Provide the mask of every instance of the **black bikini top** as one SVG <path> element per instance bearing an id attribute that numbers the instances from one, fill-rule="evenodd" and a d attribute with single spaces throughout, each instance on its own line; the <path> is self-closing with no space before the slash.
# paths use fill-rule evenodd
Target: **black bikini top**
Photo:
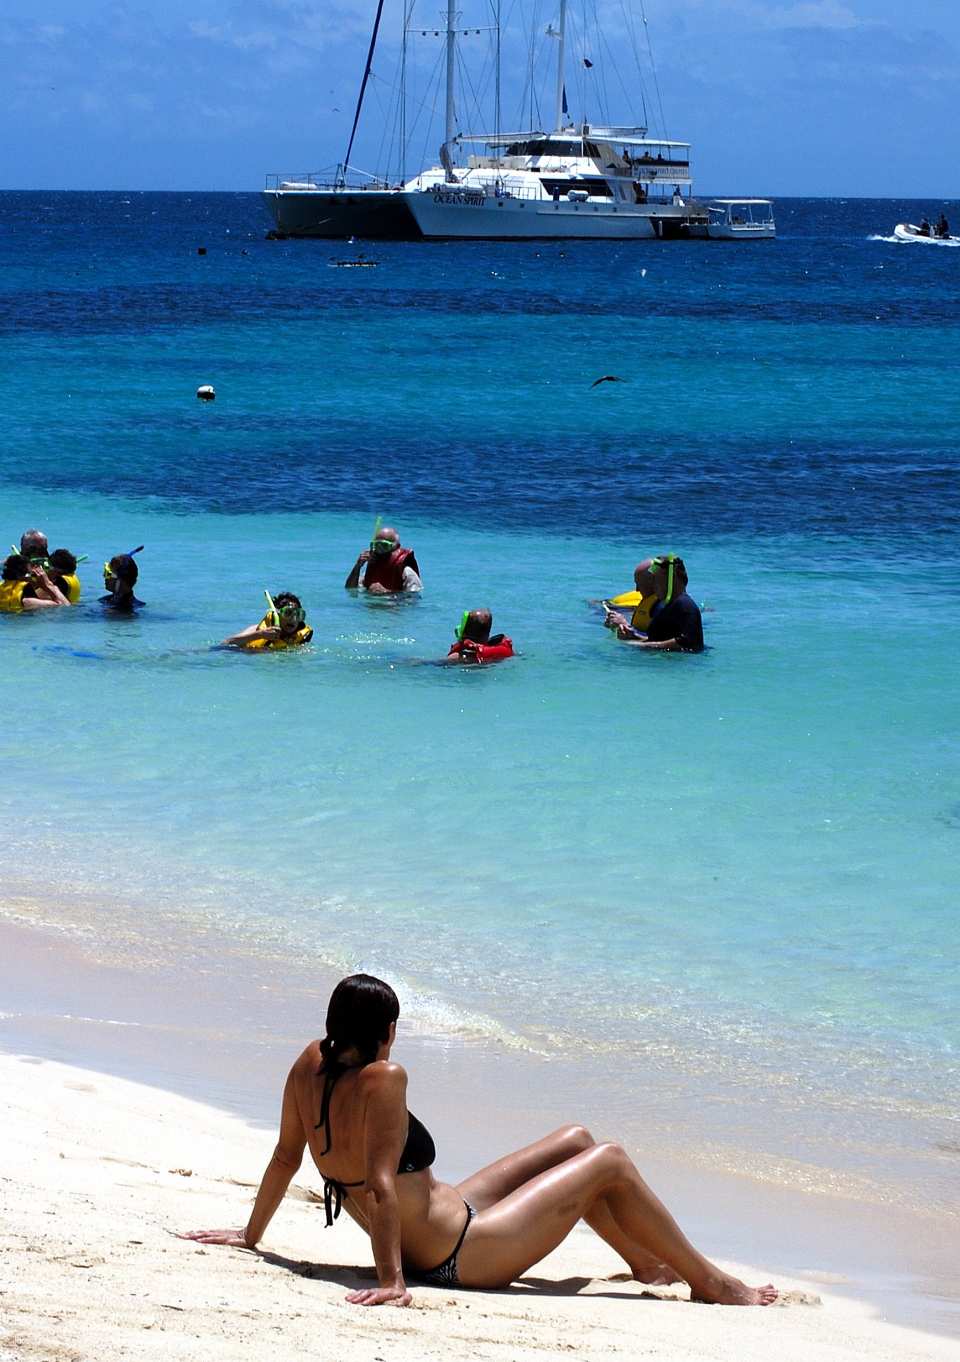
<path id="1" fill-rule="evenodd" d="M 436 1155 L 435 1146 L 431 1135 L 415 1115 L 408 1113 L 408 1131 L 406 1141 L 399 1160 L 397 1175 L 425 1170 L 434 1163 Z M 326 1227 L 330 1227 L 341 1212 L 343 1200 L 348 1193 L 347 1188 L 362 1186 L 364 1180 L 346 1183 L 320 1173 L 324 1182 L 324 1202 L 326 1217 Z M 329 1108 L 332 1091 L 343 1071 L 325 1077 L 320 1116 L 314 1129 L 324 1128 L 326 1146 L 321 1152 L 321 1157 L 329 1152 L 331 1147 L 331 1138 Z"/>

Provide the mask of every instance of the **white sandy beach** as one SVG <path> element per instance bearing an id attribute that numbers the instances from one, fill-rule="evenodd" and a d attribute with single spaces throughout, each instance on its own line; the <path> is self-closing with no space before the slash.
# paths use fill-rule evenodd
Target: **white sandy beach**
<path id="1" fill-rule="evenodd" d="M 192 1362 L 261 1356 L 403 1362 L 601 1356 L 710 1362 L 840 1362 L 955 1358 L 956 1341 L 888 1325 L 859 1303 L 830 1293 L 812 1281 L 781 1280 L 785 1301 L 769 1309 L 727 1309 L 691 1304 L 677 1288 L 652 1291 L 620 1278 L 619 1260 L 587 1231 L 578 1232 L 511 1291 L 490 1293 L 414 1288 L 414 1308 L 369 1310 L 347 1304 L 343 1297 L 372 1264 L 368 1241 L 346 1216 L 327 1232 L 315 1194 L 321 1179 L 306 1161 L 258 1252 L 202 1247 L 173 1237 L 176 1230 L 244 1223 L 259 1175 L 272 1151 L 273 1137 L 215 1109 L 148 1087 L 53 1062 L 3 1055 L 0 1070 L 7 1098 L 0 1180 L 0 1362 L 30 1358 L 77 1362 L 159 1358 Z M 751 1266 L 723 1263 L 751 1282 L 765 1277 Z"/>

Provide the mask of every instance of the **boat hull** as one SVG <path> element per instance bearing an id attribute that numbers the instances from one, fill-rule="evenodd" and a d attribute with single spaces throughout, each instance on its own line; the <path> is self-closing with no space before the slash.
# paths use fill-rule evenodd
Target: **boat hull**
<path id="1" fill-rule="evenodd" d="M 373 240 L 418 240 L 421 234 L 407 207 L 406 196 L 401 191 L 386 189 L 277 189 L 264 190 L 265 203 L 280 236 L 301 238 L 344 239 L 355 237 Z"/>
<path id="2" fill-rule="evenodd" d="M 410 213 L 423 237 L 430 240 L 637 240 L 694 235 L 699 224 L 690 224 L 691 207 L 666 204 L 643 207 L 622 204 L 500 196 L 458 189 L 413 191 L 406 195 Z"/>
<path id="3" fill-rule="evenodd" d="M 776 238 L 776 230 L 773 224 L 718 224 L 710 223 L 707 233 L 710 240 L 734 240 L 738 241 L 759 240 L 772 240 Z"/>
<path id="4" fill-rule="evenodd" d="M 936 245 L 950 245 L 955 246 L 960 245 L 960 237 L 956 236 L 941 237 L 932 235 L 926 235 L 920 232 L 919 227 L 912 224 L 900 223 L 894 229 L 894 235 L 898 240 Z"/>

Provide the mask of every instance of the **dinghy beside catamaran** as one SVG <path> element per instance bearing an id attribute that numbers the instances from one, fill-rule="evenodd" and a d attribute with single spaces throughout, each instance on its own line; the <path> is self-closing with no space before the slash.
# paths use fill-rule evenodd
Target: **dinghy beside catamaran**
<path id="1" fill-rule="evenodd" d="M 493 4 L 495 22 L 491 28 L 463 27 L 454 0 L 447 0 L 446 27 L 417 30 L 412 22 L 416 0 L 405 0 L 398 125 L 405 129 L 407 45 L 412 36 L 444 38 L 444 137 L 437 164 L 410 179 L 360 178 L 350 161 L 380 28 L 384 0 L 379 1 L 347 153 L 330 181 L 318 176 L 268 177 L 265 199 L 281 236 L 342 238 L 464 240 L 710 238 L 711 213 L 692 197 L 690 143 L 650 135 L 646 123 L 628 126 L 573 122 L 568 111 L 566 61 L 570 0 L 560 0 L 557 24 L 546 29 L 546 37 L 557 42 L 553 130 L 502 131 L 500 127 L 501 37 L 500 3 Z M 456 101 L 459 39 L 488 32 L 494 34 L 494 130 L 480 134 L 459 132 Z M 759 230 L 727 233 L 732 240 L 774 235 L 772 210 Z M 461 164 L 455 159 L 471 146 L 480 148 Z M 534 64 L 532 46 L 527 85 L 532 85 Z M 581 65 L 590 69 L 594 62 L 581 55 Z M 539 110 L 539 101 L 530 98 L 530 111 Z M 639 52 L 631 30 L 632 52 Z"/>

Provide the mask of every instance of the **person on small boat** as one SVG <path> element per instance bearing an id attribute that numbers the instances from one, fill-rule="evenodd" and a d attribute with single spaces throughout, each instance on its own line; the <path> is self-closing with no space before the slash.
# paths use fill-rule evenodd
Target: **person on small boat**
<path id="1" fill-rule="evenodd" d="M 346 1301 L 359 1306 L 410 1306 L 409 1278 L 444 1288 L 503 1289 L 548 1255 L 583 1221 L 622 1257 L 635 1281 L 651 1283 L 686 1281 L 697 1301 L 740 1306 L 768 1306 L 778 1297 L 774 1286 L 749 1287 L 710 1262 L 690 1243 L 619 1144 L 597 1143 L 582 1125 L 568 1125 L 517 1152 L 506 1155 L 455 1186 L 438 1181 L 431 1171 L 437 1153 L 428 1130 L 407 1108 L 407 1071 L 391 1059 L 400 1007 L 392 987 L 378 979 L 361 973 L 341 980 L 329 1000 L 324 1039 L 311 1042 L 292 1066 L 284 1088 L 278 1143 L 261 1181 L 246 1227 L 191 1231 L 179 1237 L 201 1243 L 251 1249 L 258 1245 L 301 1163 L 307 1147 L 325 1183 L 326 1226 L 331 1226 L 343 1208 L 370 1237 L 378 1282 L 348 1291 Z"/>
<path id="2" fill-rule="evenodd" d="M 346 589 L 362 588 L 371 594 L 381 595 L 422 592 L 422 581 L 414 550 L 401 546 L 399 532 L 394 527 L 385 527 L 377 530 L 368 548 L 361 552 L 344 584 Z"/>
<path id="3" fill-rule="evenodd" d="M 69 606 L 70 602 L 51 577 L 42 561 L 31 562 L 23 554 L 10 554 L 3 564 L 0 585 L 0 611 L 11 613 Z"/>
<path id="4" fill-rule="evenodd" d="M 512 640 L 503 634 L 492 635 L 492 613 L 486 609 L 464 611 L 456 631 L 456 638 L 443 662 L 451 664 L 482 665 L 507 659 L 514 656 Z"/>
<path id="5" fill-rule="evenodd" d="M 663 651 L 702 652 L 704 647 L 701 612 L 695 601 L 687 594 L 688 576 L 683 559 L 672 553 L 652 558 L 647 571 L 659 604 L 645 630 L 641 631 L 615 612 L 608 612 L 605 624 L 616 632 L 619 639 L 635 647 Z"/>
<path id="6" fill-rule="evenodd" d="M 313 630 L 306 622 L 305 612 L 299 598 L 291 592 L 280 592 L 271 598 L 272 608 L 259 622 L 223 640 L 220 646 L 237 648 L 249 651 L 276 651 L 299 647 L 309 643 L 313 636 Z"/>
<path id="7" fill-rule="evenodd" d="M 131 614 L 145 604 L 135 596 L 134 589 L 138 580 L 138 566 L 133 556 L 129 554 L 119 554 L 111 558 L 104 566 L 104 584 L 107 594 L 99 598 L 106 610 L 113 613 Z"/>
<path id="8" fill-rule="evenodd" d="M 948 238 L 950 234 L 949 222 L 941 210 L 936 226 L 936 235 L 941 238 Z"/>
<path id="9" fill-rule="evenodd" d="M 927 218 L 923 217 L 918 227 L 919 234 L 923 236 L 932 236 L 931 226 Z"/>

